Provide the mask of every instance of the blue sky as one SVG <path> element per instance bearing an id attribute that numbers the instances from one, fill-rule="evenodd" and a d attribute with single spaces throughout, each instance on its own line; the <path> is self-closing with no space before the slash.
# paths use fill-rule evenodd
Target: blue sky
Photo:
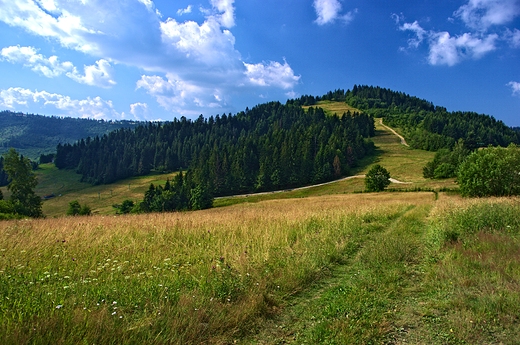
<path id="1" fill-rule="evenodd" d="M 317 96 L 338 88 L 349 89 L 355 84 L 381 86 L 426 99 L 451 111 L 461 110 L 489 114 L 511 126 L 520 126 L 520 0 L 374 0 L 174 0 L 0 0 L 0 109 L 51 115 L 106 119 L 169 120 L 182 116 L 190 118 L 237 112 L 264 102 L 297 97 L 306 94 Z"/>

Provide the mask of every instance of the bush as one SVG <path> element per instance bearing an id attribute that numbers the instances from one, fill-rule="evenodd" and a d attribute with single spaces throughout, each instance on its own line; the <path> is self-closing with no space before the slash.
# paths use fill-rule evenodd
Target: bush
<path id="1" fill-rule="evenodd" d="M 370 169 L 366 175 L 365 180 L 365 187 L 367 192 L 376 192 L 383 191 L 390 183 L 390 174 L 385 168 L 380 165 L 375 165 Z"/>
<path id="2" fill-rule="evenodd" d="M 69 203 L 69 207 L 67 213 L 67 215 L 73 216 L 82 215 L 91 215 L 91 209 L 89 206 L 85 205 L 81 206 L 80 203 L 76 200 L 73 201 Z"/>
<path id="3" fill-rule="evenodd" d="M 471 154 L 461 165 L 458 170 L 457 177 L 462 196 L 476 197 L 493 196 L 503 196 L 520 195 L 520 150 L 516 145 L 512 144 L 506 148 L 498 147 L 490 147 L 479 150 Z"/>

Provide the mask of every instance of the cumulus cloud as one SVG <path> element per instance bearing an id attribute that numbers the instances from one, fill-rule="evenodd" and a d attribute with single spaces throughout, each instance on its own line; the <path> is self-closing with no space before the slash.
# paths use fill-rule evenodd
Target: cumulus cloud
<path id="1" fill-rule="evenodd" d="M 161 106 L 181 114 L 198 113 L 220 107 L 228 107 L 231 101 L 231 95 L 241 88 L 251 88 L 252 94 L 269 87 L 287 92 L 292 85 L 296 85 L 298 80 L 287 62 L 282 63 L 271 61 L 259 64 L 249 62 L 251 66 L 264 66 L 264 77 L 257 73 L 257 77 L 251 79 L 251 73 L 235 46 L 235 38 L 230 29 L 235 26 L 235 15 L 234 0 L 207 0 L 210 8 L 203 10 L 200 21 L 188 20 L 182 21 L 171 18 L 162 19 L 152 0 L 143 0 L 124 2 L 113 0 L 20 0 L 14 1 L 0 0 L 0 20 L 11 26 L 19 27 L 32 34 L 43 37 L 64 47 L 80 51 L 96 58 L 94 65 L 84 67 L 84 73 L 77 73 L 77 68 L 67 62 L 60 62 L 57 57 L 45 57 L 35 51 L 30 53 L 35 62 L 20 62 L 40 73 L 54 76 L 63 74 L 78 82 L 106 87 L 112 86 L 116 82 L 112 65 L 121 64 L 136 67 L 144 71 L 145 76 L 137 81 L 138 89 L 144 90 L 156 99 Z M 272 76 L 270 80 L 267 73 L 277 66 L 285 66 L 284 73 L 278 81 Z M 155 92 L 154 86 L 162 83 L 156 78 L 162 79 L 165 92 Z M 181 15 L 192 11 L 191 5 L 176 13 Z M 260 84 L 261 79 L 266 86 Z"/>
<path id="2" fill-rule="evenodd" d="M 143 75 L 136 85 L 137 89 L 144 89 L 150 95 L 155 98 L 158 104 L 167 110 L 176 112 L 182 115 L 188 116 L 192 116 L 200 114 L 201 109 L 209 109 L 222 107 L 223 97 L 220 90 L 189 83 L 183 80 L 177 76 L 172 74 L 167 74 L 165 78 L 156 75 L 152 76 Z"/>
<path id="3" fill-rule="evenodd" d="M 513 95 L 520 96 L 520 82 L 519 82 L 512 81 L 508 83 L 507 86 L 511 87 Z"/>
<path id="4" fill-rule="evenodd" d="M 453 37 L 452 38 L 448 32 L 439 32 L 430 35 L 430 43 L 429 62 L 433 65 L 445 65 L 452 66 L 460 62 L 466 58 L 471 58 L 476 59 L 480 58 L 487 53 L 496 49 L 495 44 L 498 37 L 496 34 L 489 35 L 482 39 L 481 38 L 473 37 L 472 34 L 466 33 L 460 36 Z"/>
<path id="5" fill-rule="evenodd" d="M 453 14 L 458 17 L 469 27 L 476 30 L 484 31 L 495 25 L 502 25 L 511 22 L 516 16 L 520 15 L 520 0 L 469 0 L 468 3 L 462 6 Z"/>
<path id="6" fill-rule="evenodd" d="M 102 119 L 107 117 L 119 119 L 123 116 L 115 111 L 112 102 L 104 100 L 100 97 L 88 98 L 81 100 L 76 100 L 64 95 L 42 91 L 34 91 L 22 88 L 9 88 L 0 90 L 0 107 L 12 109 L 16 109 L 20 106 L 27 106 L 37 104 L 52 108 L 61 112 L 61 115 L 66 115 L 72 117 L 90 118 L 97 119 Z"/>
<path id="7" fill-rule="evenodd" d="M 13 63 L 20 63 L 36 72 L 41 74 L 48 78 L 52 78 L 60 76 L 64 74 L 68 77 L 79 83 L 95 86 L 107 88 L 117 84 L 113 79 L 113 69 L 109 62 L 103 59 L 97 61 L 96 65 L 84 66 L 84 75 L 78 72 L 77 68 L 70 61 L 60 62 L 58 56 L 52 56 L 48 58 L 38 53 L 34 47 L 11 46 L 3 48 L 0 52 L 0 57 L 4 60 Z"/>
<path id="8" fill-rule="evenodd" d="M 342 7 L 341 3 L 337 0 L 314 0 L 313 6 L 316 12 L 317 17 L 316 22 L 319 25 L 323 25 L 334 22 L 338 19 L 346 23 L 348 23 L 352 21 L 357 10 L 351 11 L 346 14 L 341 15 Z"/>
<path id="9" fill-rule="evenodd" d="M 285 89 L 289 89 L 299 82 L 300 76 L 296 76 L 290 66 L 284 61 L 283 65 L 278 62 L 271 62 L 267 64 L 263 63 L 253 64 L 244 63 L 247 70 L 245 73 L 251 84 L 262 86 L 276 86 Z"/>
<path id="10" fill-rule="evenodd" d="M 430 31 L 423 29 L 418 22 L 399 24 L 405 20 L 402 15 L 393 14 L 392 16 L 401 31 L 408 31 L 413 33 L 413 38 L 408 39 L 408 48 L 418 48 L 425 40 L 429 46 L 428 62 L 432 65 L 444 65 L 453 66 L 467 59 L 478 59 L 499 48 L 499 42 L 509 42 L 510 47 L 520 47 L 520 31 L 516 28 L 512 31 L 508 28 L 493 32 L 492 27 L 509 23 L 520 14 L 520 0 L 467 0 L 469 1 L 454 12 L 454 16 L 462 21 L 469 31 L 458 35 L 453 35 L 446 31 Z M 496 32 L 501 32 L 499 36 Z"/>
<path id="11" fill-rule="evenodd" d="M 235 0 L 210 0 L 211 3 L 214 9 L 221 13 L 216 16 L 223 27 L 230 28 L 235 25 L 234 10 L 233 4 Z"/>
<path id="12" fill-rule="evenodd" d="M 134 120 L 142 121 L 145 120 L 151 120 L 149 117 L 149 111 L 148 104 L 139 102 L 138 103 L 134 103 L 130 105 L 130 112 L 132 115 Z"/>

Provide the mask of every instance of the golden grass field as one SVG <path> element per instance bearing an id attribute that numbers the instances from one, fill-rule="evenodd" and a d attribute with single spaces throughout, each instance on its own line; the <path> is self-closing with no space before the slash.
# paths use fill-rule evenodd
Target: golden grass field
<path id="1" fill-rule="evenodd" d="M 386 167 L 394 178 L 411 184 L 392 184 L 390 188 L 401 188 L 402 192 L 352 193 L 363 190 L 363 178 L 358 178 L 291 192 L 215 200 L 216 208 L 202 211 L 115 216 L 111 205 L 127 198 L 139 200 L 150 183 L 162 183 L 170 176 L 158 175 L 132 179 L 106 186 L 90 186 L 80 183 L 78 175 L 46 166 L 38 172 L 40 183 L 38 193 L 62 193 L 60 197 L 43 202 L 46 219 L 0 221 L 0 344 L 7 344 L 329 344 L 517 344 L 520 337 L 520 198 L 463 199 L 458 194 L 437 192 L 441 188 L 457 188 L 453 180 L 435 182 L 422 178 L 422 165 L 433 158 L 433 153 L 409 149 L 394 135 L 377 126 L 377 155 L 366 160 L 354 174 L 364 174 L 371 164 L 378 163 Z M 62 217 L 72 199 L 88 204 L 96 214 L 86 217 Z M 414 188 L 435 189 L 435 192 L 410 192 Z"/>

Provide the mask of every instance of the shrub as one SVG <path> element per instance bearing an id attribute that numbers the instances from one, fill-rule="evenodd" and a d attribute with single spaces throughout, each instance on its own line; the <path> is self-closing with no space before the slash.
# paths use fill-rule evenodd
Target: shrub
<path id="1" fill-rule="evenodd" d="M 520 195 L 520 150 L 516 145 L 512 144 L 506 148 L 498 147 L 490 147 L 482 149 L 472 153 L 461 165 L 458 170 L 457 177 L 462 196 L 476 197 L 493 196 L 503 196 Z"/>
<path id="2" fill-rule="evenodd" d="M 383 191 L 390 183 L 390 174 L 385 168 L 378 164 L 374 166 L 370 169 L 366 175 L 365 179 L 365 183 L 366 191 L 371 192 L 376 192 Z"/>

